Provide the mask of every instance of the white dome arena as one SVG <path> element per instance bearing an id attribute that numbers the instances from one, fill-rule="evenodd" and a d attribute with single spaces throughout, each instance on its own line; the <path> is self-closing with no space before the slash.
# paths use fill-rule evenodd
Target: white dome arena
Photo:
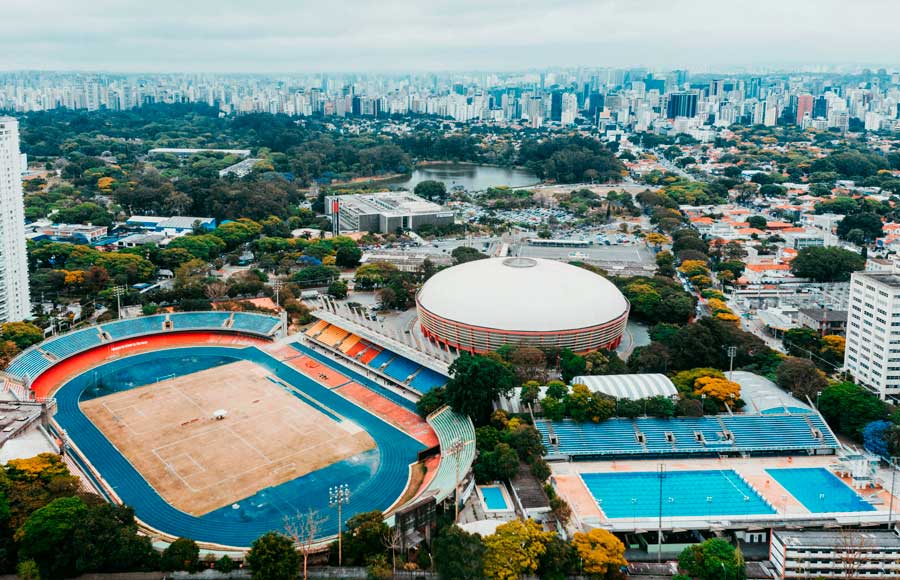
<path id="1" fill-rule="evenodd" d="M 629 303 L 618 289 L 605 278 L 581 268 L 553 260 L 516 257 L 473 261 L 443 270 L 426 282 L 417 296 L 417 307 L 420 324 L 426 336 L 454 348 L 472 352 L 488 352 L 507 344 L 567 348 L 577 352 L 617 348 L 624 331 L 629 311 Z"/>

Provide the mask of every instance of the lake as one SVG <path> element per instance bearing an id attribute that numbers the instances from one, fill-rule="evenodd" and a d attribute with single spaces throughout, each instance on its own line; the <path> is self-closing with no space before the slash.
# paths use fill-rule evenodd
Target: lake
<path id="1" fill-rule="evenodd" d="M 410 177 L 402 181 L 395 182 L 395 184 L 412 191 L 419 182 L 427 180 L 443 181 L 448 190 L 456 186 L 462 186 L 468 191 L 483 191 L 489 187 L 506 186 L 515 188 L 534 185 L 540 182 L 536 175 L 527 170 L 521 169 L 469 164 L 437 164 L 420 167 L 414 170 Z"/>

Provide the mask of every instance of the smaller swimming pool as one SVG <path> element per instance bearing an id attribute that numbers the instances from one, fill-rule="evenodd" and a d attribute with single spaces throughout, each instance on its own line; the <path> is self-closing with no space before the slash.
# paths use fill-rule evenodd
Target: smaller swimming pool
<path id="1" fill-rule="evenodd" d="M 510 509 L 508 505 L 502 489 L 498 486 L 482 486 L 480 489 L 481 493 L 486 509 L 490 511 L 504 511 Z"/>
<path id="2" fill-rule="evenodd" d="M 845 512 L 857 512 L 874 511 L 875 507 L 863 500 L 856 492 L 828 470 L 823 468 L 780 468 L 766 470 L 773 478 L 812 513 Z"/>

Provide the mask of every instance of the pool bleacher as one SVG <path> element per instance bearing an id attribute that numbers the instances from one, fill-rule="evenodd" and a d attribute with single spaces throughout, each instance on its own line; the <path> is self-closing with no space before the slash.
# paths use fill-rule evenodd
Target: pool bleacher
<path id="1" fill-rule="evenodd" d="M 470 468 L 475 458 L 475 431 L 471 420 L 466 416 L 453 411 L 450 407 L 445 406 L 430 415 L 426 420 L 436 433 L 442 452 L 441 459 L 436 473 L 420 497 L 433 493 L 439 503 L 453 494 L 455 490 L 457 474 L 466 474 Z M 462 450 L 457 454 L 445 453 L 457 440 L 463 443 Z"/>
<path id="2" fill-rule="evenodd" d="M 839 449 L 840 445 L 821 417 L 813 413 L 776 415 L 770 414 L 661 419 L 657 418 L 611 419 L 597 423 L 578 423 L 571 420 L 555 421 L 537 420 L 536 425 L 550 453 L 568 456 L 572 459 L 585 459 L 608 456 L 744 453 L 771 453 L 814 452 Z"/>
<path id="3" fill-rule="evenodd" d="M 276 325 L 280 322 L 279 318 L 272 316 L 260 314 L 243 312 L 235 312 L 233 317 L 232 330 L 241 330 L 266 335 L 270 335 L 274 330 Z"/>

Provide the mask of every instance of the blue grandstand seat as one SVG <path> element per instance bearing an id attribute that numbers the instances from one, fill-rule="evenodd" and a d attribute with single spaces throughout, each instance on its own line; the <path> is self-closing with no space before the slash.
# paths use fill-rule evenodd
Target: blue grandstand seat
<path id="1" fill-rule="evenodd" d="M 371 367 L 376 369 L 380 369 L 382 365 L 383 365 L 399 355 L 387 349 L 384 349 L 372 360 L 367 364 Z"/>
<path id="2" fill-rule="evenodd" d="M 234 314 L 232 329 L 252 332 L 260 334 L 268 335 L 280 321 L 279 317 L 259 314 L 238 312 Z"/>
<path id="3" fill-rule="evenodd" d="M 44 351 L 52 354 L 60 358 L 64 358 L 78 352 L 100 345 L 101 341 L 99 334 L 96 328 L 89 328 L 87 329 L 61 335 L 46 342 L 40 345 L 40 349 Z"/>
<path id="4" fill-rule="evenodd" d="M 398 355 L 393 360 L 383 371 L 384 373 L 400 382 L 405 382 L 407 378 L 422 367 L 418 364 L 404 357 Z"/>
<path id="5" fill-rule="evenodd" d="M 52 365 L 51 361 L 44 356 L 40 351 L 35 348 L 20 355 L 8 366 L 7 372 L 12 375 L 23 378 L 27 375 L 32 380 Z"/>
<path id="6" fill-rule="evenodd" d="M 191 329 L 222 328 L 224 324 L 230 317 L 230 312 L 193 312 L 191 313 L 175 313 L 170 316 L 175 330 Z"/>
<path id="7" fill-rule="evenodd" d="M 445 376 L 430 369 L 423 367 L 410 382 L 410 386 L 421 393 L 424 393 L 436 388 L 443 386 L 447 383 L 448 378 Z"/>
<path id="8" fill-rule="evenodd" d="M 117 340 L 145 334 L 149 334 L 162 331 L 165 315 L 150 316 L 111 322 L 102 325 L 101 327 L 113 340 Z"/>
<path id="9" fill-rule="evenodd" d="M 580 456 L 625 455 L 640 453 L 660 454 L 701 453 L 714 453 L 728 451 L 753 452 L 788 452 L 840 447 L 838 442 L 818 414 L 800 414 L 778 415 L 766 414 L 713 417 L 661 419 L 654 418 L 626 419 L 612 419 L 597 424 L 591 423 L 578 424 L 569 420 L 552 422 L 541 420 L 536 425 L 547 444 L 551 431 L 557 438 L 559 452 L 576 458 Z M 635 428 L 644 435 L 644 446 L 635 437 Z M 821 438 L 815 437 L 813 427 L 823 433 Z M 731 432 L 732 439 L 726 438 L 724 430 Z M 697 439 L 696 432 L 702 433 L 702 441 Z M 671 434 L 673 440 L 667 440 L 667 434 Z"/>

